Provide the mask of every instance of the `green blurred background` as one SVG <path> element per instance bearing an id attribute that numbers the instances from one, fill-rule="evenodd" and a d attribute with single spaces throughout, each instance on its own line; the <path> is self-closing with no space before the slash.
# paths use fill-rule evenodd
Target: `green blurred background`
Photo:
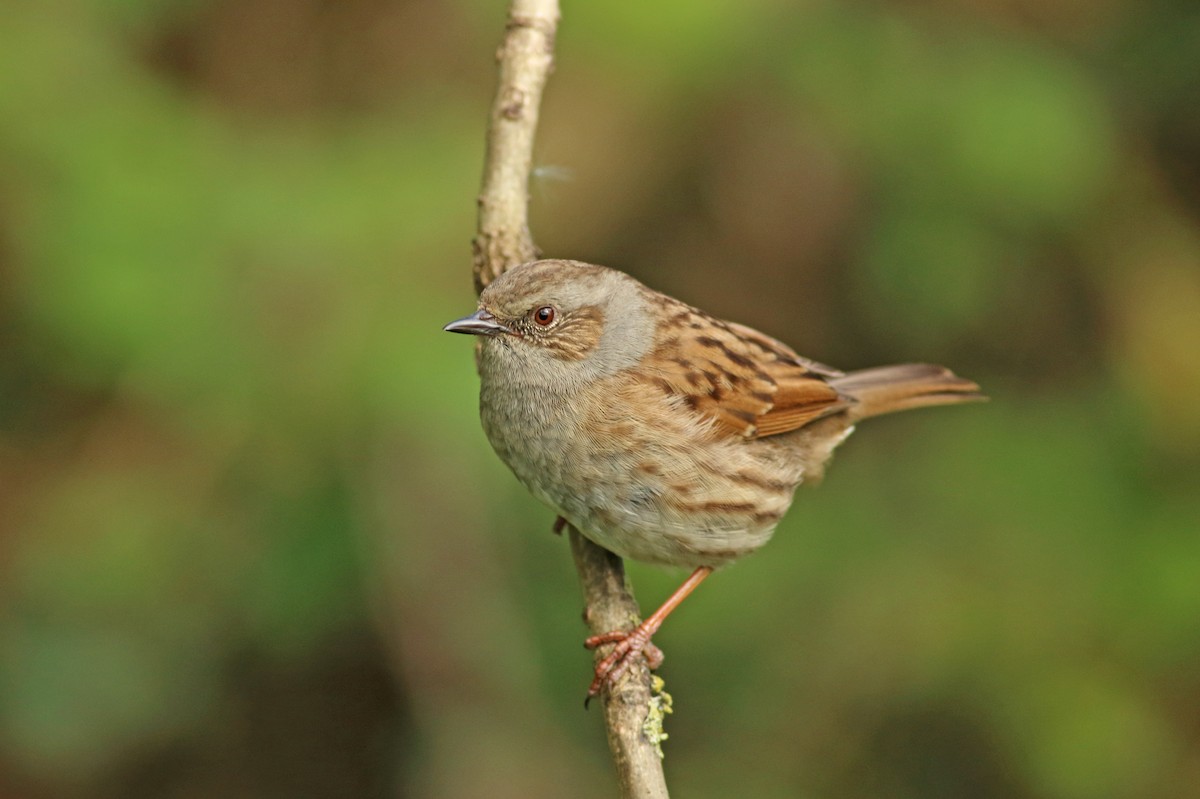
<path id="1" fill-rule="evenodd" d="M 478 426 L 470 343 L 439 328 L 473 309 L 469 248 L 504 3 L 479 0 L 13 0 L 0 22 L 0 796 L 20 799 L 136 797 L 607 797 L 616 793 L 598 714 L 580 709 L 589 670 L 575 574 L 551 520 L 493 457 Z M 1182 0 L 832 2 L 824 0 L 567 1 L 531 185 L 534 234 L 545 253 L 610 264 L 719 315 L 762 327 L 807 355 L 848 369 L 910 359 L 945 363 L 985 384 L 991 404 L 916 413 L 868 424 L 845 446 L 820 491 L 804 491 L 770 547 L 707 583 L 659 635 L 677 711 L 668 721 L 667 777 L 680 797 L 1195 797 L 1200 779 L 1200 7 Z M 656 605 L 683 575 L 630 566 L 643 606 Z"/>

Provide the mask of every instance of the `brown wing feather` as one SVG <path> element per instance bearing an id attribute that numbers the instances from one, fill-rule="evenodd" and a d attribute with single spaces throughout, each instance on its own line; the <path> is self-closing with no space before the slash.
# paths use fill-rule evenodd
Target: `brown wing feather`
<path id="1" fill-rule="evenodd" d="M 819 417 L 848 406 L 849 401 L 825 380 L 843 373 L 802 358 L 785 345 L 748 327 L 720 321 L 661 294 L 651 297 L 665 309 L 658 336 L 659 345 L 644 361 L 645 373 L 661 392 L 678 399 L 702 417 L 712 420 L 718 433 L 747 438 L 758 438 L 792 431 Z"/>
<path id="2" fill-rule="evenodd" d="M 797 363 L 806 367 L 809 371 L 825 377 L 840 377 L 846 374 L 842 371 L 799 355 L 790 347 L 782 342 L 747 326 L 731 322 L 722 323 L 748 343 L 762 352 L 774 356 L 774 359 Z"/>
<path id="3" fill-rule="evenodd" d="M 757 424 L 757 438 L 792 431 L 820 417 L 849 406 L 844 398 L 823 379 L 806 370 L 804 374 L 781 374 L 776 378 L 778 387 L 773 408 L 759 417 Z"/>

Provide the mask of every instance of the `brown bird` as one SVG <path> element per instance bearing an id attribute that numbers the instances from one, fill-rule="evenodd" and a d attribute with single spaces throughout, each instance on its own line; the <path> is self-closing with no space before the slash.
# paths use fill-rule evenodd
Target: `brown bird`
<path id="1" fill-rule="evenodd" d="M 718 319 L 650 288 L 618 270 L 567 260 L 541 260 L 511 268 L 481 293 L 477 313 L 446 325 L 445 331 L 480 335 L 481 420 L 493 449 L 529 490 L 592 541 L 625 558 L 695 570 L 685 583 L 653 614 L 632 631 L 617 631 L 588 639 L 586 645 L 618 644 L 597 666 L 589 697 L 618 680 L 638 652 L 656 652 L 649 641 L 667 615 L 712 571 L 766 544 L 802 482 L 819 480 L 832 453 L 862 419 L 899 410 L 983 399 L 978 386 L 937 365 L 903 364 L 845 373 L 799 356 L 786 345 L 748 327 Z"/>

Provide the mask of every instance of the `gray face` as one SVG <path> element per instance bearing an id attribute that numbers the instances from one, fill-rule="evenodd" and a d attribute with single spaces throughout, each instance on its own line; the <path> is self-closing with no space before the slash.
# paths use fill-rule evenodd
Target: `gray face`
<path id="1" fill-rule="evenodd" d="M 644 286 L 620 272 L 571 261 L 549 260 L 524 264 L 506 272 L 482 293 L 477 314 L 446 326 L 448 330 L 483 335 L 482 368 L 483 386 L 539 386 L 562 394 L 637 363 L 653 343 L 654 321 L 647 309 Z"/>

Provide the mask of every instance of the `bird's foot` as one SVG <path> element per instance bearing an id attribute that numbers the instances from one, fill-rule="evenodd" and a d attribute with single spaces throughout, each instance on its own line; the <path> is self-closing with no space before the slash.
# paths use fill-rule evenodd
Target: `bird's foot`
<path id="1" fill-rule="evenodd" d="M 661 666 L 664 659 L 663 652 L 650 641 L 658 626 L 648 619 L 631 631 L 614 631 L 590 637 L 584 641 L 585 648 L 592 649 L 608 644 L 616 644 L 612 651 L 596 664 L 594 678 L 589 687 L 585 706 L 606 687 L 612 688 L 628 670 L 639 655 L 644 655 L 648 669 L 654 670 Z"/>
<path id="2" fill-rule="evenodd" d="M 659 629 L 666 618 L 714 569 L 709 566 L 699 566 L 688 578 L 658 609 L 631 631 L 615 631 L 594 636 L 585 640 L 585 646 L 590 649 L 607 644 L 616 644 L 613 650 L 596 665 L 594 678 L 589 688 L 585 705 L 605 687 L 611 688 L 628 670 L 638 655 L 643 653 L 649 668 L 653 670 L 659 667 L 663 660 L 663 653 L 651 643 L 650 639 Z"/>

